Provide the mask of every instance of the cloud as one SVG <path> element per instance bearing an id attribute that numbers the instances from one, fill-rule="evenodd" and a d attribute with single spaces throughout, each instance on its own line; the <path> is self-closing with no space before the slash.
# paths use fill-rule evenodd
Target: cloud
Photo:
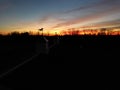
<path id="1" fill-rule="evenodd" d="M 53 14 L 55 15 L 50 15 L 44 16 L 40 19 L 38 19 L 38 23 L 41 25 L 42 24 L 51 23 L 62 22 L 67 20 L 58 16 L 60 15 Z"/>
<path id="2" fill-rule="evenodd" d="M 116 28 L 120 28 L 120 19 L 115 19 L 117 20 L 111 20 L 102 22 L 94 23 L 93 23 L 90 25 L 86 24 L 88 25 L 81 26 L 78 28 L 99 28 L 103 27 L 108 28 L 113 28 L 111 27 Z"/>
<path id="3" fill-rule="evenodd" d="M 94 26 L 98 27 L 107 26 L 120 26 L 120 19 L 118 19 L 116 20 L 107 21 L 96 23 L 94 23 Z"/>
<path id="4" fill-rule="evenodd" d="M 111 7 L 111 8 L 98 13 L 99 12 L 95 13 L 92 14 L 81 18 L 82 17 L 78 17 L 71 20 L 60 23 L 54 26 L 53 28 L 57 28 L 70 25 L 79 24 L 86 22 L 87 22 L 98 19 L 104 17 L 105 17 L 112 14 L 118 13 L 120 11 L 119 6 L 114 6 L 116 7 Z"/>
<path id="5" fill-rule="evenodd" d="M 78 24 L 91 21 L 94 20 L 104 17 L 106 17 L 108 15 L 113 14 L 120 11 L 119 9 L 120 7 L 119 3 L 120 5 L 120 1 L 118 0 L 102 0 L 98 2 L 93 4 L 93 3 L 87 6 L 80 7 L 67 11 L 61 14 L 68 14 L 72 12 L 73 13 L 77 11 L 85 10 L 91 8 L 93 8 L 97 10 L 97 12 L 95 12 L 89 15 L 85 15 L 82 17 L 76 17 L 72 19 L 65 21 L 64 19 L 62 23 L 59 23 L 52 28 L 57 28 L 61 27 L 66 26 L 77 24 Z"/>
<path id="6" fill-rule="evenodd" d="M 96 3 L 93 3 L 89 5 L 75 8 L 71 10 L 69 10 L 63 13 L 69 13 L 79 11 L 88 9 L 93 8 L 97 8 L 102 6 L 107 5 L 109 6 L 110 4 L 110 6 L 113 5 L 115 4 L 113 3 L 119 2 L 120 4 L 120 1 L 118 0 L 102 0 Z"/>
<path id="7" fill-rule="evenodd" d="M 42 24 L 48 21 L 52 18 L 50 15 L 46 15 L 48 16 L 43 16 L 39 21 L 40 24 Z"/>

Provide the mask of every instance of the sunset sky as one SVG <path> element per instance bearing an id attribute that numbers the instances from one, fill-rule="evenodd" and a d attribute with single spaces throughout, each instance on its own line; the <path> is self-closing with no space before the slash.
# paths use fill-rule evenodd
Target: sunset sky
<path id="1" fill-rule="evenodd" d="M 81 30 L 83 27 L 86 28 L 92 28 L 111 27 L 120 27 L 120 0 L 0 0 L 0 33 L 6 33 L 16 31 L 20 32 L 29 31 L 37 32 L 39 28 L 44 28 L 44 31 L 47 32 L 53 32 L 51 33 L 57 32 L 68 29 L 73 28 Z"/>

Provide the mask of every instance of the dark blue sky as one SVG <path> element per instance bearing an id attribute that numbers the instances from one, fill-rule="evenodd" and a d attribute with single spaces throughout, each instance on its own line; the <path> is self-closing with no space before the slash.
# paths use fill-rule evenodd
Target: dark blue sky
<path id="1" fill-rule="evenodd" d="M 119 11 L 120 5 L 120 0 L 0 0 L 0 32 L 22 31 L 37 31 L 38 28 L 42 27 L 46 28 L 46 31 L 52 31 L 50 32 L 58 31 L 71 28 L 78 28 L 78 29 L 84 26 L 86 26 L 87 27 L 92 25 L 96 27 L 102 27 L 115 26 L 120 25 L 120 17 L 119 19 L 120 13 L 120 9 Z"/>

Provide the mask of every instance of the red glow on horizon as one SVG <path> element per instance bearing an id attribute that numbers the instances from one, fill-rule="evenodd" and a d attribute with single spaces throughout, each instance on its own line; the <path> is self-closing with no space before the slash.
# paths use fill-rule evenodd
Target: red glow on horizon
<path id="1" fill-rule="evenodd" d="M 91 29 L 77 30 L 73 29 L 70 29 L 66 30 L 62 30 L 58 32 L 59 31 L 54 31 L 44 32 L 43 34 L 46 36 L 62 35 L 120 35 L 120 29 L 118 30 L 113 30 L 115 29 L 111 30 L 107 29 L 109 30 L 105 29 L 106 30 L 98 29 L 94 29 L 96 30 Z M 11 35 L 13 33 L 20 34 L 27 33 L 25 32 L 19 32 L 16 31 L 8 33 L 3 32 L 5 33 L 0 33 L 2 35 Z M 41 32 L 37 31 L 39 32 L 28 31 L 30 32 L 26 32 L 30 35 L 41 35 Z"/>

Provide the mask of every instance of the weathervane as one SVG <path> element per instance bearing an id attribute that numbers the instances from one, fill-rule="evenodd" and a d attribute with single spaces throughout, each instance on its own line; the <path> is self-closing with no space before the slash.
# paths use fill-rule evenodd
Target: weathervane
<path id="1" fill-rule="evenodd" d="M 42 32 L 42 37 L 43 35 L 43 28 L 39 28 L 41 29 L 37 29 Z"/>

